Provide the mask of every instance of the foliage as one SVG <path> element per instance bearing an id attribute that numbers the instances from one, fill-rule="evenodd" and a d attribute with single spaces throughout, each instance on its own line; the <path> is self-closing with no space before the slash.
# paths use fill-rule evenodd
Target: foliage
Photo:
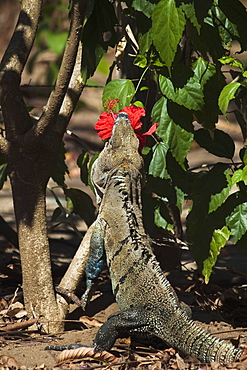
<path id="1" fill-rule="evenodd" d="M 234 141 L 228 133 L 217 128 L 218 118 L 222 115 L 231 123 L 233 115 L 241 129 L 243 142 L 247 139 L 246 113 L 247 75 L 244 64 L 237 57 L 247 49 L 246 32 L 247 14 L 244 5 L 238 0 L 209 0 L 202 3 L 198 0 L 128 0 L 124 2 L 118 1 L 118 12 L 110 0 L 94 0 L 89 2 L 86 12 L 81 41 L 83 45 L 82 77 L 85 83 L 94 73 L 101 59 L 108 49 L 117 45 L 125 31 L 120 32 L 116 25 L 130 24 L 132 28 L 132 36 L 127 32 L 127 39 L 131 49 L 134 37 L 138 45 L 125 55 L 136 72 L 137 78 L 123 78 L 112 80 L 112 65 L 102 97 L 102 104 L 107 112 L 107 102 L 115 99 L 119 99 L 114 112 L 132 104 L 146 108 L 145 126 L 149 128 L 154 121 L 159 124 L 157 131 L 143 151 L 146 167 L 148 188 L 155 196 L 150 203 L 153 217 L 148 216 L 157 226 L 175 230 L 174 219 L 164 205 L 168 202 L 182 211 L 184 199 L 192 203 L 187 215 L 186 234 L 189 246 L 200 269 L 208 281 L 220 250 L 230 237 L 246 251 L 247 228 L 247 151 L 245 146 L 240 150 L 238 161 L 234 162 L 237 155 Z M 59 20 L 49 28 L 51 14 L 55 9 L 47 7 L 36 39 L 37 51 L 29 63 L 30 70 L 38 54 L 48 48 L 57 56 L 49 71 L 49 81 L 53 83 L 57 75 L 59 60 L 64 48 L 67 32 Z M 94 217 L 94 206 L 86 194 L 76 189 L 69 189 L 64 182 L 67 169 L 64 163 L 64 149 L 62 145 L 58 158 L 58 163 L 52 177 L 64 191 L 69 212 L 79 214 L 90 226 Z M 186 158 L 193 142 L 215 156 L 215 163 L 202 168 L 192 169 Z M 81 170 L 81 179 L 86 185 L 90 184 L 90 168 L 95 158 L 89 158 L 89 153 L 83 151 L 77 162 Z M 6 164 L 0 161 L 0 187 L 6 176 Z M 54 210 L 53 221 L 61 214 L 60 210 Z M 61 0 L 56 9 L 66 10 Z M 86 207 L 77 206 L 86 201 Z M 124 49 L 120 53 L 123 60 Z"/>
<path id="2" fill-rule="evenodd" d="M 236 157 L 234 141 L 228 133 L 217 128 L 218 119 L 222 113 L 230 122 L 229 113 L 233 113 L 241 129 L 244 143 L 246 139 L 246 77 L 245 66 L 233 52 L 233 46 L 241 53 L 247 49 L 246 39 L 244 29 L 247 19 L 246 9 L 239 0 L 213 0 L 205 2 L 203 6 L 196 0 L 179 1 L 173 0 L 135 0 L 128 2 L 124 11 L 131 19 L 135 19 L 137 31 L 136 35 L 139 46 L 138 52 L 132 58 L 132 63 L 140 70 L 138 83 L 132 79 L 120 79 L 108 82 L 103 93 L 103 107 L 105 102 L 116 98 L 120 99 L 118 109 L 140 99 L 143 106 L 152 107 L 147 113 L 146 125 L 151 125 L 150 119 L 159 124 L 153 143 L 149 144 L 152 150 L 144 150 L 148 176 L 147 181 L 152 191 L 158 195 L 154 209 L 154 223 L 160 227 L 172 227 L 172 219 L 168 212 L 164 212 L 164 199 L 180 209 L 184 198 L 192 201 L 190 211 L 188 212 L 186 230 L 188 243 L 199 267 L 208 281 L 220 250 L 232 234 L 234 244 L 247 237 L 247 214 L 246 147 L 239 152 L 239 160 L 234 163 Z M 193 142 L 215 156 L 215 163 L 205 168 L 191 169 L 186 158 Z M 157 84 L 156 99 L 150 102 L 151 91 L 146 87 L 150 78 Z M 137 94 L 142 90 L 142 98 Z"/>
<path id="3" fill-rule="evenodd" d="M 60 67 L 61 59 L 64 49 L 68 34 L 68 4 L 63 0 L 58 0 L 56 8 L 52 3 L 48 2 L 44 5 L 42 16 L 35 41 L 35 51 L 30 59 L 28 63 L 28 69 L 29 73 L 32 73 L 39 56 L 44 53 L 48 51 L 53 56 L 47 60 L 45 71 L 46 82 L 49 84 L 54 84 Z"/>

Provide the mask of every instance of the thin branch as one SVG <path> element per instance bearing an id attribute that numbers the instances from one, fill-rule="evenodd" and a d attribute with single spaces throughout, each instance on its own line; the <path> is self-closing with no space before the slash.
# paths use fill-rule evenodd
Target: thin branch
<path id="1" fill-rule="evenodd" d="M 30 53 L 36 34 L 42 7 L 43 0 L 22 0 L 20 13 L 14 33 L 7 48 L 1 63 L 1 70 L 10 70 L 15 71 L 18 76 L 20 76 L 26 63 L 28 57 Z"/>
<path id="2" fill-rule="evenodd" d="M 25 146 L 35 146 L 37 141 L 40 141 L 40 137 L 42 137 L 49 131 L 56 121 L 66 93 L 70 94 L 68 89 L 76 61 L 77 53 L 81 35 L 82 25 L 88 0 L 74 0 L 71 13 L 71 22 L 69 34 L 57 80 L 55 87 L 51 94 L 47 104 L 44 108 L 42 115 L 39 120 L 26 135 L 25 140 Z M 59 129 L 60 133 L 64 128 Z"/>
<path id="3" fill-rule="evenodd" d="M 86 233 L 76 253 L 60 283 L 58 288 L 66 289 L 71 292 L 74 292 L 82 278 L 85 272 L 86 263 L 89 255 L 90 244 L 91 238 L 92 233 L 95 227 L 95 221 L 89 228 Z"/>
<path id="4" fill-rule="evenodd" d="M 82 91 L 85 86 L 81 77 L 82 50 L 82 45 L 80 42 L 78 48 L 75 65 L 68 89 L 64 99 L 59 113 L 54 131 L 58 132 L 63 135 L 70 120 L 71 116 L 75 109 L 79 99 Z"/>
<path id="5" fill-rule="evenodd" d="M 22 72 L 32 47 L 35 37 L 42 8 L 43 0 L 22 0 L 20 13 L 15 30 L 4 55 L 0 68 L 0 97 L 4 119 L 6 127 L 7 137 L 13 141 L 20 135 L 31 127 L 32 123 L 21 94 L 19 85 Z"/>

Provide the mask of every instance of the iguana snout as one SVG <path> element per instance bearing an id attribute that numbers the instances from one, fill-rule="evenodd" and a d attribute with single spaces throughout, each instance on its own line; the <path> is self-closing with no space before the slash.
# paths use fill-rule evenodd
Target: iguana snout
<path id="1" fill-rule="evenodd" d="M 125 150 L 127 149 L 131 150 L 132 149 L 137 150 L 139 146 L 139 141 L 135 134 L 130 121 L 127 113 L 123 112 L 119 113 L 115 120 L 113 128 L 111 137 L 109 141 L 109 144 L 112 149 L 118 148 L 118 150 L 122 148 L 119 147 L 122 147 L 124 151 Z"/>

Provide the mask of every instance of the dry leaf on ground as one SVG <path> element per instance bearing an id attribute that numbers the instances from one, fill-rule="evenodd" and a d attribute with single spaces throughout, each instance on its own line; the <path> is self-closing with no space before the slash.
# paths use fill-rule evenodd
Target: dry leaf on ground
<path id="1" fill-rule="evenodd" d="M 106 351 L 98 352 L 94 352 L 94 348 L 92 347 L 80 347 L 78 348 L 69 350 L 65 350 L 61 352 L 57 359 L 59 363 L 67 361 L 67 360 L 82 359 L 87 357 L 88 358 L 102 362 L 110 362 L 114 363 L 118 362 L 118 360 L 115 356 L 110 353 Z"/>

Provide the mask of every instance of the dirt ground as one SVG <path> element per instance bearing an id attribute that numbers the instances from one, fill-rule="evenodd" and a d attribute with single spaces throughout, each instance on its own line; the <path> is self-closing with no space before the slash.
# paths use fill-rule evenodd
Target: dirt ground
<path id="1" fill-rule="evenodd" d="M 200 325 L 218 337 L 232 342 L 237 346 L 247 347 L 247 276 L 246 272 L 247 256 L 235 246 L 229 244 L 222 252 L 209 284 L 205 285 L 195 269 L 195 265 L 188 251 L 182 252 L 182 269 L 176 268 L 167 273 L 168 278 L 176 290 L 180 298 L 192 308 L 193 318 Z M 44 350 L 47 346 L 77 343 L 87 346 L 91 346 L 98 329 L 110 314 L 118 310 L 117 305 L 111 292 L 111 286 L 106 269 L 100 278 L 95 292 L 85 312 L 74 304 L 71 304 L 70 313 L 66 323 L 66 331 L 56 336 L 43 335 L 34 324 L 33 328 L 8 331 L 0 330 L 0 369 L 6 369 L 12 366 L 25 370 L 25 368 L 53 368 L 59 361 L 59 353 L 52 350 Z M 191 365 L 191 358 L 182 358 L 172 349 L 166 348 L 163 344 L 150 342 L 130 344 L 128 339 L 117 342 L 111 353 L 118 358 L 119 362 L 129 363 L 128 367 L 121 368 L 159 369 L 168 368 L 177 369 L 194 368 L 202 368 L 206 365 Z M 9 325 L 25 319 L 25 310 L 20 289 L 17 293 L 18 283 L 18 252 L 1 239 L 0 246 L 0 252 L 2 256 L 0 269 L 4 266 L 4 261 L 11 254 L 14 259 L 13 267 L 17 275 L 0 275 L 0 325 Z M 75 250 L 76 239 L 72 238 L 69 232 L 62 235 L 56 234 L 51 240 L 52 259 L 55 265 L 54 270 L 55 282 L 63 272 Z M 60 363 L 59 367 L 92 368 L 102 365 L 102 360 L 98 361 L 92 358 L 91 353 L 88 358 L 79 360 L 72 365 Z M 247 369 L 247 365 L 244 361 L 240 363 L 232 364 L 231 368 Z M 160 263 L 170 252 L 168 247 L 162 247 Z M 85 282 L 82 282 L 78 295 L 85 290 Z M 1 365 L 1 361 L 5 361 L 5 365 Z"/>

